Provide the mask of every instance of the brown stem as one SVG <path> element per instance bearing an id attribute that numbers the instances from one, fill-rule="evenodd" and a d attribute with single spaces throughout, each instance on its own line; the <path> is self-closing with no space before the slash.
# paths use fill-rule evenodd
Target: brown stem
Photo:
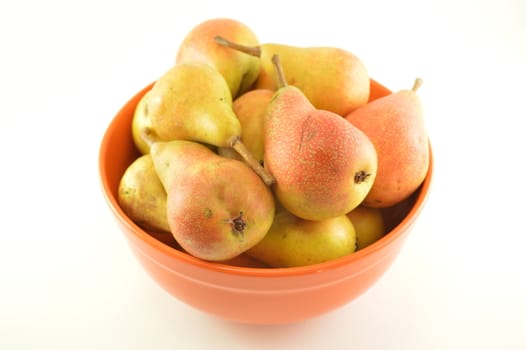
<path id="1" fill-rule="evenodd" d="M 288 85 L 286 79 L 281 63 L 280 58 L 278 54 L 274 54 L 272 57 L 272 62 L 275 68 L 277 76 L 278 88 L 286 87 Z"/>
<path id="2" fill-rule="evenodd" d="M 261 55 L 261 51 L 260 46 L 248 46 L 236 43 L 222 37 L 218 35 L 214 37 L 214 41 L 215 40 L 217 44 L 248 54 L 253 56 L 260 57 Z"/>
<path id="3" fill-rule="evenodd" d="M 243 143 L 239 137 L 233 137 L 230 142 L 230 146 L 236 151 L 240 154 L 240 155 L 246 162 L 256 173 L 263 181 L 267 186 L 271 186 L 275 181 L 274 177 L 265 170 L 264 168 L 251 153 L 246 147 Z"/>
<path id="4" fill-rule="evenodd" d="M 412 91 L 415 92 L 420 88 L 423 83 L 423 80 L 420 78 L 416 78 L 414 84 L 412 88 Z"/>

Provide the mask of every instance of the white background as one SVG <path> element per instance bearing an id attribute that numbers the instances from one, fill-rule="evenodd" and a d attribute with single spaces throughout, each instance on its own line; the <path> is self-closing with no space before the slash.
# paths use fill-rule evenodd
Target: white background
<path id="1" fill-rule="evenodd" d="M 321 1 L 311 2 L 261 1 L 257 2 L 203 1 L 21 1 L 3 1 L 0 6 L 0 190 L 0 349 L 458 349 L 526 349 L 526 254 L 524 152 L 525 148 L 526 1 Z M 329 45 L 346 48 L 362 58 L 372 76 L 394 90 L 410 87 L 418 75 L 425 80 L 419 93 L 426 109 L 426 120 L 435 155 L 435 178 L 430 199 L 398 259 L 381 280 L 357 300 L 329 314 L 297 324 L 274 326 L 254 326 L 229 323 L 196 311 L 168 295 L 150 279 L 135 260 L 109 212 L 100 191 L 97 164 L 98 149 L 104 130 L 118 110 L 133 94 L 160 75 L 173 63 L 177 47 L 187 31 L 202 20 L 224 15 L 247 23 L 263 42 L 279 42 L 300 46 Z"/>

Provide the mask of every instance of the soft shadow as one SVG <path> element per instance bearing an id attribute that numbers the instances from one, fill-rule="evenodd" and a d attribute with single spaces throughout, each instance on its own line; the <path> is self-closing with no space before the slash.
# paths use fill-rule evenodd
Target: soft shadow
<path id="1" fill-rule="evenodd" d="M 341 315 L 337 312 L 330 312 L 330 313 L 295 323 L 271 325 L 256 325 L 231 322 L 215 318 L 210 321 L 216 323 L 216 327 L 236 338 L 238 343 L 245 344 L 254 348 L 261 349 L 275 349 L 282 348 L 286 345 L 292 345 L 311 348 L 313 340 L 323 339 L 325 334 L 333 332 L 327 330 L 335 328 L 335 324 L 341 323 Z"/>

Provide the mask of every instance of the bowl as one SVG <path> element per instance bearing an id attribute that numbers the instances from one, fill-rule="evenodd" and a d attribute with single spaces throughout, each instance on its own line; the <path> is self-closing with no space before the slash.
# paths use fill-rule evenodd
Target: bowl
<path id="1" fill-rule="evenodd" d="M 432 153 L 428 175 L 420 188 L 407 200 L 383 212 L 389 232 L 373 244 L 350 255 L 327 262 L 308 266 L 285 268 L 268 268 L 244 262 L 238 264 L 209 262 L 198 259 L 177 248 L 171 235 L 148 232 L 137 225 L 127 216 L 119 205 L 117 193 L 120 179 L 127 167 L 139 154 L 134 145 L 131 134 L 131 125 L 134 109 L 141 97 L 151 88 L 151 84 L 141 90 L 126 103 L 112 120 L 103 137 L 99 152 L 99 171 L 101 188 L 116 223 L 124 235 L 131 250 L 148 275 L 171 295 L 196 309 L 223 319 L 250 324 L 279 324 L 296 322 L 321 315 L 349 303 L 367 290 L 387 271 L 401 250 L 405 240 L 412 229 L 429 195 L 433 166 Z M 390 93 L 388 89 L 371 79 L 371 100 Z"/>

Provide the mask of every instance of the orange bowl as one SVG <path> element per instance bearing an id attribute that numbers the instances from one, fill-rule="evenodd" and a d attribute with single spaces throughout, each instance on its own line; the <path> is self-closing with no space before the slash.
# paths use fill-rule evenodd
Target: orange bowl
<path id="1" fill-rule="evenodd" d="M 429 194 L 433 168 L 432 157 L 427 177 L 417 192 L 409 199 L 392 208 L 384 210 L 384 216 L 389 230 L 386 235 L 371 245 L 350 255 L 327 262 L 308 266 L 288 268 L 269 268 L 239 259 L 239 264 L 207 262 L 194 257 L 180 250 L 169 235 L 147 232 L 132 221 L 118 205 L 118 188 L 121 177 L 128 166 L 139 154 L 134 145 L 131 134 L 131 125 L 134 109 L 141 97 L 150 89 L 150 85 L 139 92 L 126 103 L 110 123 L 101 142 L 99 157 L 99 167 L 101 187 L 108 205 L 119 227 L 124 234 L 134 255 L 150 276 L 168 292 L 183 302 L 197 309 L 222 318 L 244 323 L 261 324 L 291 323 L 320 315 L 350 302 L 372 286 L 386 271 L 399 253 L 405 240 L 419 215 Z M 371 84 L 371 98 L 377 98 L 391 92 L 372 79 Z"/>

